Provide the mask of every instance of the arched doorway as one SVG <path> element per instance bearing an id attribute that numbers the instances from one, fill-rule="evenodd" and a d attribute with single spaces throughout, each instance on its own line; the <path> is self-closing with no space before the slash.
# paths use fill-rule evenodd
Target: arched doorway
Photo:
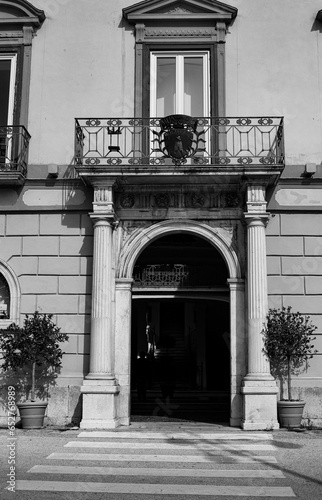
<path id="1" fill-rule="evenodd" d="M 116 273 L 115 320 L 115 376 L 119 383 L 119 389 L 117 413 L 119 422 L 125 425 L 129 425 L 131 413 L 131 389 L 133 382 L 131 375 L 134 360 L 131 354 L 132 335 L 131 318 L 135 318 L 135 304 L 151 298 L 151 295 L 143 296 L 146 291 L 141 288 L 141 294 L 137 289 L 133 279 L 135 268 L 140 262 L 140 258 L 153 242 L 157 241 L 161 242 L 163 237 L 181 234 L 198 237 L 198 241 L 203 241 L 209 244 L 215 250 L 220 263 L 224 263 L 225 273 L 221 284 L 225 283 L 226 289 L 225 294 L 219 294 L 211 298 L 202 295 L 203 291 L 199 289 L 197 294 L 189 295 L 189 300 L 194 300 L 196 304 L 207 303 L 209 310 L 213 310 L 216 301 L 219 310 L 229 309 L 230 343 L 230 416 L 229 421 L 231 426 L 240 426 L 242 419 L 242 398 L 240 390 L 241 384 L 246 372 L 245 313 L 244 283 L 232 232 L 220 227 L 212 227 L 202 222 L 185 219 L 173 219 L 156 223 L 143 228 L 139 227 L 134 231 L 125 233 L 117 260 Z M 174 297 L 171 289 L 165 292 L 173 295 L 169 298 L 172 303 L 180 298 Z M 188 304 L 188 299 L 181 290 L 181 298 Z M 166 301 L 164 292 L 161 300 Z M 227 335 L 223 335 L 222 339 L 227 339 Z M 153 300 L 160 300 L 155 295 Z M 189 312 L 193 309 L 188 307 Z"/>
<path id="2" fill-rule="evenodd" d="M 131 347 L 132 415 L 159 415 L 175 418 L 183 418 L 212 421 L 228 421 L 230 413 L 230 317 L 228 275 L 227 266 L 220 252 L 209 242 L 199 236 L 188 233 L 174 233 L 157 238 L 147 246 L 137 259 L 133 270 Z"/>

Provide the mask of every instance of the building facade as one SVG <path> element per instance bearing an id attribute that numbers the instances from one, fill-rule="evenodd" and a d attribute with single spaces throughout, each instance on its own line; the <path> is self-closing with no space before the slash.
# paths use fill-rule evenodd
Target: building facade
<path id="1" fill-rule="evenodd" d="M 35 311 L 53 314 L 57 325 L 69 335 L 61 371 L 53 386 L 43 384 L 43 397 L 48 397 L 48 423 L 80 422 L 82 428 L 109 428 L 130 424 L 133 389 L 139 384 L 136 362 L 139 353 L 169 363 L 169 352 L 177 366 L 176 385 L 181 391 L 228 394 L 230 425 L 250 429 L 278 429 L 276 402 L 285 389 L 276 384 L 262 350 L 261 334 L 268 308 L 287 306 L 310 316 L 317 329 L 314 356 L 293 382 L 298 396 L 306 400 L 304 424 L 321 426 L 322 362 L 322 235 L 321 46 L 322 18 L 319 0 L 235 0 L 232 5 L 212 0 L 146 0 L 141 2 L 97 0 L 0 0 L 0 235 L 1 329 Z M 3 373 L 3 417 L 5 413 L 6 385 L 20 382 Z"/>

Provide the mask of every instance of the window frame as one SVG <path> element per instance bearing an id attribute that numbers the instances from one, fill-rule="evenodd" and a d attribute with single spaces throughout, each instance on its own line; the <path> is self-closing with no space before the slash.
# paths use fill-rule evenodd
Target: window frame
<path id="1" fill-rule="evenodd" d="M 173 114 L 192 114 L 185 111 L 184 108 L 184 85 L 185 81 L 184 72 L 184 61 L 186 57 L 192 58 L 194 57 L 198 57 L 202 58 L 203 92 L 203 104 L 202 102 L 203 112 L 197 116 L 210 116 L 210 96 L 212 83 L 210 77 L 210 52 L 207 50 L 199 50 L 193 50 L 169 51 L 170 50 L 150 51 L 150 115 L 156 117 L 160 115 L 156 112 L 157 106 L 157 68 L 158 58 L 164 58 L 171 57 L 175 59 L 176 75 L 175 109 Z M 152 74 L 154 73 L 156 78 L 154 80 Z"/>

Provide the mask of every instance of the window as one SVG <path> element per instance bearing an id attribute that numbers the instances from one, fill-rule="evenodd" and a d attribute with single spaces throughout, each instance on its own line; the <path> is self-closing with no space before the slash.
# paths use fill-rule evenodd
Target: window
<path id="1" fill-rule="evenodd" d="M 13 322 L 19 322 L 20 297 L 20 288 L 18 280 L 14 272 L 6 262 L 0 260 L 0 328 L 4 328 Z"/>
<path id="2" fill-rule="evenodd" d="M 174 114 L 184 114 L 197 117 L 209 116 L 210 112 L 209 105 L 209 89 L 210 85 L 209 76 L 209 51 L 183 51 L 178 53 L 172 52 L 155 52 L 151 52 L 150 99 L 150 116 L 162 117 Z"/>
<path id="3" fill-rule="evenodd" d="M 14 95 L 15 84 L 16 74 L 16 64 L 17 54 L 7 54 L 9 55 L 0 54 L 0 93 L 1 97 L 0 104 L 0 126 L 13 125 L 13 117 Z"/>
<path id="4" fill-rule="evenodd" d="M 135 50 L 135 117 L 160 117 L 172 114 L 187 114 L 191 116 L 225 116 L 225 44 L 227 29 L 237 15 L 237 9 L 221 2 L 204 0 L 181 0 L 169 2 L 169 0 L 147 0 L 123 9 L 123 16 L 129 23 L 134 25 L 136 41 Z"/>
<path id="5" fill-rule="evenodd" d="M 26 177 L 28 145 L 30 137 L 27 130 L 28 120 L 29 89 L 31 64 L 31 52 L 34 34 L 41 26 L 45 19 L 44 12 L 34 7 L 27 0 L 0 0 L 0 138 L 0 184 L 22 184 Z"/>
<path id="6" fill-rule="evenodd" d="M 0 104 L 0 127 L 3 131 L 0 135 L 0 163 L 3 164 L 10 161 L 12 149 L 12 142 L 6 128 L 8 126 L 13 125 L 14 99 L 16 75 L 17 54 L 0 54 L 0 97 L 1 95 Z"/>

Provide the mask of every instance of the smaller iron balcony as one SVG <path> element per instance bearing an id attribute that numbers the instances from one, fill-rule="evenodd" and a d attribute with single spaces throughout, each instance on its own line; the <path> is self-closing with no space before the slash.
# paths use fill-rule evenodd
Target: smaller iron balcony
<path id="1" fill-rule="evenodd" d="M 30 135 L 24 126 L 19 125 L 17 126 L 0 126 L 0 184 L 22 184 L 26 178 L 27 172 L 28 146 L 29 148 Z"/>
<path id="2" fill-rule="evenodd" d="M 176 168 L 181 166 L 202 167 L 264 167 L 270 168 L 284 166 L 284 134 L 283 117 L 191 117 L 184 115 L 173 115 L 163 118 L 77 118 L 75 126 L 75 166 L 96 169 L 104 167 L 108 171 L 122 167 L 135 168 L 147 166 L 160 167 L 172 165 Z"/>

